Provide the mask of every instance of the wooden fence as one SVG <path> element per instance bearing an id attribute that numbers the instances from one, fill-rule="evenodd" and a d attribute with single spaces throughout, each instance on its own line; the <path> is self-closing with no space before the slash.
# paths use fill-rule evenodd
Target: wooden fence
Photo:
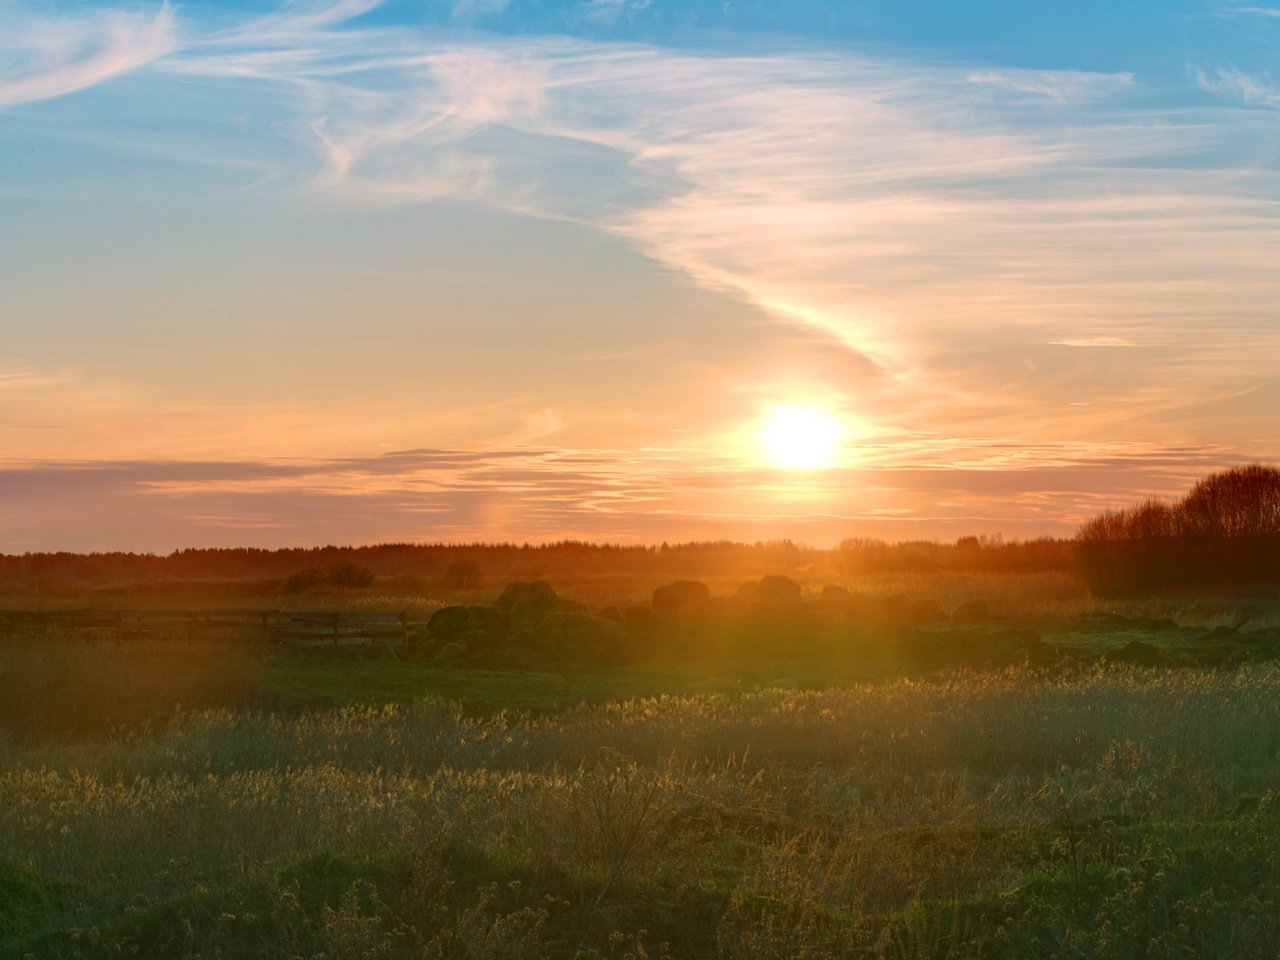
<path id="1" fill-rule="evenodd" d="M 36 611 L 0 610 L 0 640 L 18 637 L 68 641 L 113 640 L 119 642 L 141 639 L 173 641 L 227 640 L 304 646 L 369 644 L 380 640 L 396 647 L 408 642 L 413 627 L 427 624 L 425 620 L 410 620 L 405 612 L 305 612 L 255 609 L 241 610 L 119 610 L 61 609 Z"/>

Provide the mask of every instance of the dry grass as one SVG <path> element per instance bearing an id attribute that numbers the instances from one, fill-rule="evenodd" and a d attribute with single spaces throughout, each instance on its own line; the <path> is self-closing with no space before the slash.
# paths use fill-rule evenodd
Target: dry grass
<path id="1" fill-rule="evenodd" d="M 140 641 L 78 643 L 59 641 L 19 640 L 9 638 L 0 645 L 0 735 L 15 740 L 73 739 L 104 736 L 165 720 L 181 710 L 213 706 L 249 705 L 260 699 L 263 665 L 250 644 L 242 642 L 208 642 L 196 643 Z"/>
<path id="2" fill-rule="evenodd" d="M 1101 670 L 1054 678 L 1019 671 L 811 693 L 783 692 L 631 701 L 543 716 L 464 717 L 446 704 L 331 712 L 295 718 L 217 711 L 190 716 L 160 732 L 78 744 L 10 746 L 0 756 L 0 860 L 41 888 L 25 934 L 67 956 L 97 956 L 136 947 L 157 956 L 304 955 L 325 957 L 660 955 L 741 957 L 1134 956 L 1272 957 L 1279 944 L 1280 670 L 1269 664 L 1227 673 Z"/>

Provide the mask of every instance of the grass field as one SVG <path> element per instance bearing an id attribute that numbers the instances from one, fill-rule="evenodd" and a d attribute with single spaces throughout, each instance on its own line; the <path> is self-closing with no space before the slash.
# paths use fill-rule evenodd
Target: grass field
<path id="1" fill-rule="evenodd" d="M 1021 609 L 987 622 L 888 629 L 817 620 L 689 618 L 630 633 L 622 662 L 505 665 L 478 659 L 361 659 L 359 651 L 255 651 L 237 643 L 4 643 L 0 655 L 0 835 L 0 958 L 210 957 L 419 958 L 842 958 L 847 957 L 1272 958 L 1280 954 L 1280 666 L 1274 621 L 1258 600 L 1242 630 L 1240 600 L 1151 602 L 1125 611 Z"/>
<path id="2" fill-rule="evenodd" d="M 609 956 L 840 957 L 848 956 L 1273 957 L 1280 946 L 1280 670 L 1265 664 L 1222 673 L 1106 668 L 1054 679 L 1017 671 L 811 692 L 784 691 L 632 700 L 537 715 L 467 716 L 440 702 L 331 711 L 295 717 L 219 710 L 191 715 L 159 732 L 96 742 L 10 747 L 0 766 L 0 956 L 142 956 L 509 957 Z"/>

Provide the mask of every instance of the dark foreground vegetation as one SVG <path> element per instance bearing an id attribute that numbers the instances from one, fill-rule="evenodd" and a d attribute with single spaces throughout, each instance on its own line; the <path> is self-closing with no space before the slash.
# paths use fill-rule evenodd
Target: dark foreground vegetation
<path id="1" fill-rule="evenodd" d="M 581 604 L 545 582 L 521 581 L 438 609 L 415 623 L 407 643 L 287 649 L 254 640 L 94 640 L 8 636 L 0 649 L 0 958 L 660 958 L 1273 958 L 1280 953 L 1280 670 L 1275 606 L 1253 601 L 1246 625 L 1234 600 L 1048 615 L 1035 602 L 1012 608 L 997 578 L 963 601 L 811 589 L 776 575 L 715 593 L 693 580 L 661 585 L 645 603 Z"/>
<path id="2" fill-rule="evenodd" d="M 0 756 L 0 957 L 567 958 L 579 957 L 790 958 L 884 957 L 1274 958 L 1280 950 L 1280 672 L 1263 664 L 1222 672 L 1116 667 L 1049 674 L 1028 668 L 808 691 L 779 689 L 638 699 L 535 713 L 468 713 L 441 701 L 292 713 L 221 709 L 184 715 L 164 727 L 84 741 L 11 744 Z"/>

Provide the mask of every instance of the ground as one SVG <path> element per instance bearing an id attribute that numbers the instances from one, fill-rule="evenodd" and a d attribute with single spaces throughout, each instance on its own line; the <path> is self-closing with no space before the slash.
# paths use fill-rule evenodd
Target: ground
<path id="1" fill-rule="evenodd" d="M 0 717 L 0 957 L 646 957 L 1268 957 L 1280 954 L 1280 669 L 1267 603 L 1254 597 L 1246 624 L 1237 598 L 1085 610 L 993 609 L 987 622 L 871 625 L 770 615 L 757 621 L 689 615 L 626 634 L 619 662 L 582 664 L 557 653 L 546 665 L 502 666 L 481 648 L 450 663 L 437 663 L 438 643 L 374 660 L 366 650 L 250 650 L 242 643 L 4 644 L 7 697 Z"/>

